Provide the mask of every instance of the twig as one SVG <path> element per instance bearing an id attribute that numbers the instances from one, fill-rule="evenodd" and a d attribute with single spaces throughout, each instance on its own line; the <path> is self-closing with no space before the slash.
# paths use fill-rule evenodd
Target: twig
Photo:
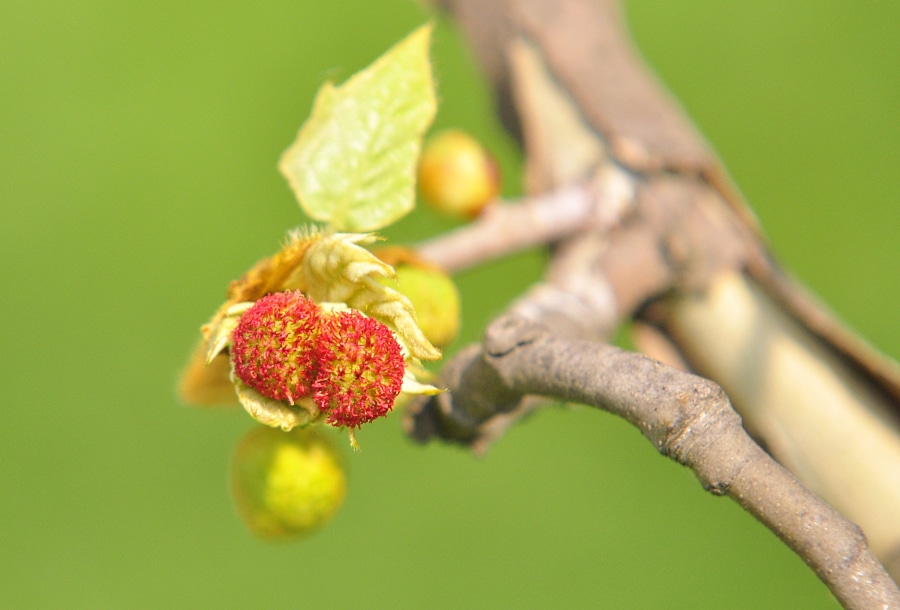
<path id="1" fill-rule="evenodd" d="M 437 263 L 447 271 L 454 272 L 526 249 L 553 243 L 582 232 L 607 230 L 631 210 L 633 184 L 622 174 L 609 172 L 589 182 L 569 186 L 541 196 L 527 197 L 515 202 L 497 202 L 487 207 L 477 220 L 454 231 L 432 239 L 416 246 L 418 257 Z"/>

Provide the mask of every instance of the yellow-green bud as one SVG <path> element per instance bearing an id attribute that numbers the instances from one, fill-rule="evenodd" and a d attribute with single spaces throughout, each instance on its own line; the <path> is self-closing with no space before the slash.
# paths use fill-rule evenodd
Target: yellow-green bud
<path id="1" fill-rule="evenodd" d="M 416 321 L 426 338 L 435 346 L 442 347 L 449 345 L 457 336 L 460 326 L 460 297 L 453 279 L 444 271 L 436 266 L 428 264 L 416 258 L 412 252 L 402 247 L 385 247 L 374 250 L 374 254 L 387 263 L 393 266 L 396 273 L 395 279 L 383 279 L 382 282 L 395 288 L 412 302 L 416 315 Z"/>
<path id="2" fill-rule="evenodd" d="M 464 132 L 457 130 L 449 130 L 436 135 L 427 141 L 420 159 L 418 169 L 418 186 L 420 193 L 427 203 L 440 212 L 468 219 L 476 217 L 486 205 L 498 196 L 500 185 L 499 169 L 495 161 L 479 142 Z"/>
<path id="3" fill-rule="evenodd" d="M 428 340 L 437 347 L 443 347 L 450 344 L 457 336 L 460 325 L 460 304 L 459 295 L 452 279 L 443 271 L 404 264 L 396 267 L 398 290 L 409 298 L 416 310 L 417 322 Z"/>
<path id="4" fill-rule="evenodd" d="M 273 428 L 261 426 L 248 434 L 239 444 L 233 457 L 231 474 L 232 490 L 238 513 L 253 532 L 261 537 L 274 540 L 286 540 L 307 534 L 321 527 L 331 519 L 341 505 L 346 494 L 346 479 L 340 457 L 331 440 L 324 431 L 317 429 L 296 429 L 286 432 Z"/>

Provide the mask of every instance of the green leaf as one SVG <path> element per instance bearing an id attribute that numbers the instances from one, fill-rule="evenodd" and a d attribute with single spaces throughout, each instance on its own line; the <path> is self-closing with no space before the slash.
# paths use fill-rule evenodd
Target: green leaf
<path id="1" fill-rule="evenodd" d="M 300 130 L 296 140 L 282 155 L 279 166 L 307 215 L 315 220 L 327 223 L 337 231 L 365 232 L 380 229 L 396 221 L 413 209 L 415 202 L 415 169 L 421 146 L 422 137 L 437 110 L 428 52 L 432 27 L 428 24 L 418 29 L 369 66 L 338 87 L 327 82 L 319 91 L 310 117 Z"/>

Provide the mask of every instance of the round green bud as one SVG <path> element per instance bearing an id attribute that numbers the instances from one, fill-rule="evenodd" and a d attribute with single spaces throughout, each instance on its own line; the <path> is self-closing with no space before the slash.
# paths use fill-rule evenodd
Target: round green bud
<path id="1" fill-rule="evenodd" d="M 289 540 L 315 531 L 331 519 L 343 502 L 346 491 L 346 479 L 339 453 L 325 432 L 318 429 L 295 429 L 289 432 L 262 426 L 252 431 L 239 443 L 233 457 L 231 472 L 232 491 L 237 511 L 251 531 L 261 537 L 273 540 Z"/>
<path id="2" fill-rule="evenodd" d="M 457 336 L 460 326 L 460 298 L 455 284 L 448 274 L 438 269 L 420 267 L 408 264 L 402 264 L 395 267 L 398 290 L 409 298 L 413 304 L 417 317 L 417 322 L 427 339 L 438 348 L 449 345 Z"/>
<path id="3" fill-rule="evenodd" d="M 460 297 L 455 283 L 450 275 L 438 267 L 417 259 L 411 251 L 402 247 L 383 247 L 372 252 L 385 262 L 393 266 L 396 273 L 395 279 L 382 279 L 381 282 L 396 289 L 411 301 L 415 310 L 417 324 L 427 339 L 438 348 L 450 345 L 457 336 L 460 328 Z"/>
<path id="4" fill-rule="evenodd" d="M 459 130 L 449 130 L 438 134 L 426 142 L 418 165 L 418 186 L 420 194 L 431 207 L 443 213 L 468 219 L 476 217 L 486 205 L 498 196 L 500 188 L 500 177 L 498 165 L 491 156 L 476 139 Z"/>

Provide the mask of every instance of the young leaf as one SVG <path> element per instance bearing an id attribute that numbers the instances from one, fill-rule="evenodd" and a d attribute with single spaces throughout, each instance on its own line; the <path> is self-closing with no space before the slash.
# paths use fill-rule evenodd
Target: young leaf
<path id="1" fill-rule="evenodd" d="M 295 141 L 283 154 L 279 166 L 307 215 L 339 231 L 365 232 L 380 229 L 398 220 L 414 207 L 415 167 L 421 145 L 422 136 L 432 120 L 437 107 L 428 54 L 432 26 L 426 25 L 415 31 L 367 68 L 337 88 L 328 82 L 319 91 L 310 117 L 301 129 Z"/>

